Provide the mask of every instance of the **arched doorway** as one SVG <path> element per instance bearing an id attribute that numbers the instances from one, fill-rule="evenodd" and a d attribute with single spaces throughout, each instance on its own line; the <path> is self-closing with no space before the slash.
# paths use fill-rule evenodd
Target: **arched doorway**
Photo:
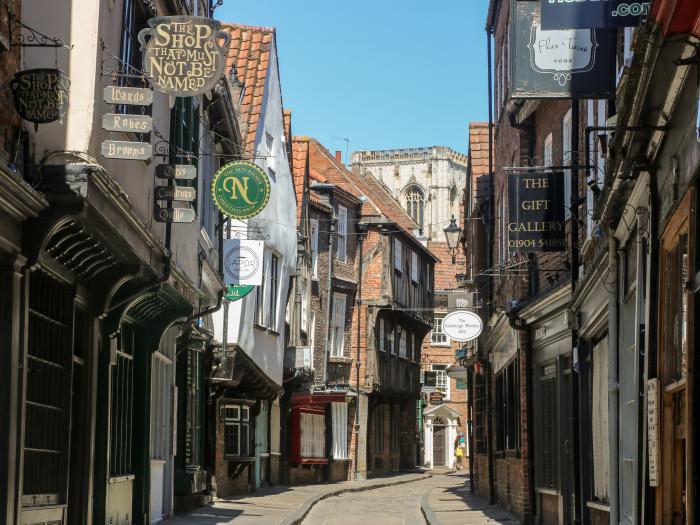
<path id="1" fill-rule="evenodd" d="M 433 420 L 433 463 L 434 467 L 447 466 L 446 447 L 446 422 L 442 417 L 436 416 Z"/>

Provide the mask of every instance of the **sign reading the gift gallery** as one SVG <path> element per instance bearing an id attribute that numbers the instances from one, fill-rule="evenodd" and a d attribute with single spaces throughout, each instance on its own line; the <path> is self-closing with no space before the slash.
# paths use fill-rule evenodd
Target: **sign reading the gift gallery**
<path id="1" fill-rule="evenodd" d="M 268 203 L 271 189 L 268 175 L 258 166 L 250 162 L 239 161 L 226 164 L 216 172 L 211 187 L 211 193 L 215 204 L 223 214 L 233 219 L 246 219 L 256 216 Z"/>
<path id="2" fill-rule="evenodd" d="M 565 233 L 564 173 L 545 170 L 528 170 L 508 174 L 508 250 L 512 252 L 550 252 L 566 250 Z"/>
<path id="3" fill-rule="evenodd" d="M 240 239 L 228 239 L 224 241 L 224 283 L 228 285 L 230 284 L 243 285 L 252 285 L 256 286 L 262 284 L 263 262 L 263 241 L 248 240 Z"/>
<path id="4" fill-rule="evenodd" d="M 616 28 L 638 26 L 649 13 L 650 1 L 620 0 L 578 0 L 574 1 L 568 0 L 541 0 L 542 28 L 547 30 L 556 29 Z"/>
<path id="5" fill-rule="evenodd" d="M 512 5 L 512 19 L 509 52 L 509 93 L 512 98 L 607 98 L 613 93 L 615 73 L 611 53 L 614 43 L 614 31 L 598 29 L 570 29 L 548 30 L 543 29 L 540 22 L 540 1 L 514 1 Z"/>
<path id="6" fill-rule="evenodd" d="M 150 27 L 140 31 L 138 37 L 143 55 L 143 68 L 155 89 L 169 94 L 171 107 L 174 103 L 175 97 L 191 97 L 206 93 L 208 95 L 223 74 L 226 55 L 224 51 L 230 39 L 229 33 L 220 30 L 221 23 L 207 17 L 186 16 L 166 16 L 149 19 L 148 23 Z"/>
<path id="7" fill-rule="evenodd" d="M 13 93 L 15 109 L 21 118 L 35 124 L 37 130 L 39 124 L 61 121 L 68 108 L 68 92 L 70 83 L 67 76 L 57 69 L 32 69 L 17 72 L 10 84 Z"/>

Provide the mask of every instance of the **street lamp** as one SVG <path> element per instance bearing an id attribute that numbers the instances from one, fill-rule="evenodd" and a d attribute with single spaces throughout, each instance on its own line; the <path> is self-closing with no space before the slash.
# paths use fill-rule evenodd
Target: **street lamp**
<path id="1" fill-rule="evenodd" d="M 462 230 L 456 223 L 456 220 L 454 216 L 452 216 L 450 223 L 443 231 L 444 231 L 448 247 L 448 251 L 449 250 L 452 256 L 452 264 L 456 264 L 456 253 L 460 235 Z"/>

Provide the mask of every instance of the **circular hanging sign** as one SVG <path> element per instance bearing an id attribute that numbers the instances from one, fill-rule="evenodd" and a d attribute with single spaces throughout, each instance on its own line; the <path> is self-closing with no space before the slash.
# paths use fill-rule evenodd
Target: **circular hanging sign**
<path id="1" fill-rule="evenodd" d="M 215 204 L 223 214 L 233 219 L 246 219 L 256 216 L 268 203 L 271 189 L 268 175 L 258 166 L 249 162 L 237 161 L 225 165 L 216 172 L 211 187 L 211 193 Z"/>
<path id="2" fill-rule="evenodd" d="M 224 297 L 231 301 L 236 301 L 243 298 L 247 295 L 253 290 L 254 286 L 252 285 L 227 285 L 225 290 Z"/>
<path id="3" fill-rule="evenodd" d="M 481 318 L 472 311 L 464 310 L 459 310 L 449 313 L 444 317 L 442 327 L 445 334 L 451 339 L 460 342 L 466 342 L 477 338 L 481 333 L 483 329 L 483 324 Z"/>
<path id="4" fill-rule="evenodd" d="M 171 107 L 174 103 L 175 97 L 191 97 L 206 93 L 208 96 L 224 73 L 225 51 L 231 36 L 226 32 L 220 30 L 221 26 L 220 22 L 206 17 L 190 16 L 164 16 L 150 19 L 148 23 L 150 27 L 140 31 L 138 37 L 143 55 L 143 68 L 155 89 L 169 94 Z M 222 38 L 224 42 L 220 45 Z"/>
<path id="5" fill-rule="evenodd" d="M 57 69 L 42 69 L 25 70 L 17 72 L 10 84 L 13 92 L 15 108 L 21 118 L 35 124 L 35 130 L 39 124 L 61 121 L 68 108 L 68 93 L 70 82 L 67 76 L 61 71 Z"/>

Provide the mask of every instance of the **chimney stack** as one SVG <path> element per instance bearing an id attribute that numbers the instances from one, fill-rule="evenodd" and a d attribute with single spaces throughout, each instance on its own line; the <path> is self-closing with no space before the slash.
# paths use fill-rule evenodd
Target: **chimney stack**
<path id="1" fill-rule="evenodd" d="M 335 158 L 340 162 L 342 162 L 342 154 L 340 150 L 336 150 L 335 153 Z"/>

